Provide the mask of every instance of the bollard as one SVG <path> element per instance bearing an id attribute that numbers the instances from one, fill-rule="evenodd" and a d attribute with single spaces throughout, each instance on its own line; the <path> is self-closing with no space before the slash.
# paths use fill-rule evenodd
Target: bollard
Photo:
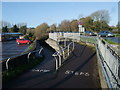
<path id="1" fill-rule="evenodd" d="M 6 62 L 6 68 L 8 71 L 9 67 L 8 69 L 8 63 L 10 59 L 9 57 Z"/>
<path id="2" fill-rule="evenodd" d="M 39 55 L 43 49 L 42 47 L 39 51 Z"/>

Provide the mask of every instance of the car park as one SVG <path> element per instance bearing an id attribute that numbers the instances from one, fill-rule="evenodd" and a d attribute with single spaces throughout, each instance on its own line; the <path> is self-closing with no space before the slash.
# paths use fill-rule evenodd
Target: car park
<path id="1" fill-rule="evenodd" d="M 114 35 L 112 32 L 108 31 L 102 31 L 98 33 L 98 36 L 101 37 L 113 37 Z"/>
<path id="2" fill-rule="evenodd" d="M 30 44 L 31 42 L 31 40 L 23 39 L 16 39 L 16 43 L 19 44 Z"/>

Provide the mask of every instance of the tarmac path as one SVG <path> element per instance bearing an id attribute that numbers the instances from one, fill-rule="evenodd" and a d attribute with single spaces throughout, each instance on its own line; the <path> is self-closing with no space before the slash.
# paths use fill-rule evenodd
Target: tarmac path
<path id="1" fill-rule="evenodd" d="M 45 60 L 41 63 L 32 69 L 13 80 L 9 83 L 5 85 L 3 85 L 3 88 L 101 88 L 100 83 L 98 71 L 97 60 L 96 52 L 94 51 L 92 51 L 92 49 L 86 46 L 75 43 L 75 49 L 71 56 L 69 58 L 64 64 L 58 71 L 55 71 L 55 61 L 54 57 L 52 57 L 53 52 L 48 49 L 47 47 L 43 46 L 44 50 L 44 52 Z"/>

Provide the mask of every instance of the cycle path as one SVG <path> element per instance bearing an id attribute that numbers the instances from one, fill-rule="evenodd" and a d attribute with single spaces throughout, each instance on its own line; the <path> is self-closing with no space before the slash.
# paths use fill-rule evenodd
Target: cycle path
<path id="1" fill-rule="evenodd" d="M 96 52 L 94 51 L 92 51 L 92 49 L 84 45 L 82 45 L 75 43 L 75 49 L 69 58 L 60 69 L 56 72 L 55 71 L 55 60 L 53 56 L 52 57 L 53 52 L 48 49 L 47 47 L 43 46 L 44 50 L 44 52 L 45 60 L 40 64 L 35 67 L 22 75 L 16 79 L 5 85 L 3 86 L 6 88 L 100 88 L 100 84 L 98 70 L 97 61 Z"/>

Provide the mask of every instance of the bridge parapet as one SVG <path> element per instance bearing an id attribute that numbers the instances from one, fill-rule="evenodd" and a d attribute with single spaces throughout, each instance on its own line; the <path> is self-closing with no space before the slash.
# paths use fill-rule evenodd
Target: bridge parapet
<path id="1" fill-rule="evenodd" d="M 97 38 L 97 46 L 96 44 L 97 48 L 96 46 L 99 61 L 101 62 L 101 66 L 104 68 L 102 68 L 104 72 L 104 75 L 106 79 L 108 86 L 108 87 L 113 88 L 120 88 L 120 57 L 117 53 L 117 52 L 112 49 L 111 45 L 107 43 L 104 39 L 100 38 Z"/>

